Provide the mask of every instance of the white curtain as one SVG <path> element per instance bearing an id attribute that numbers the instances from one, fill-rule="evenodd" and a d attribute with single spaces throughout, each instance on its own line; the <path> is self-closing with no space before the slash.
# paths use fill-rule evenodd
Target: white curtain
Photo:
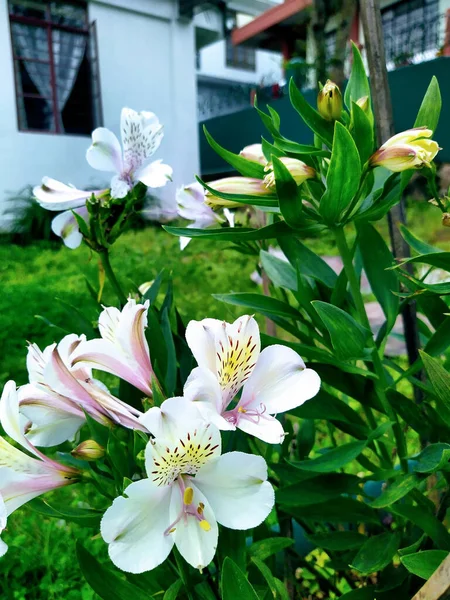
<path id="1" fill-rule="evenodd" d="M 17 54 L 25 61 L 24 65 L 32 81 L 41 96 L 45 96 L 45 100 L 47 104 L 51 130 L 55 130 L 56 126 L 53 110 L 52 91 L 49 63 L 37 62 L 37 60 L 49 61 L 48 33 L 46 28 L 35 27 L 20 23 L 12 23 L 12 30 Z M 64 131 L 61 114 L 73 88 L 86 48 L 86 35 L 52 29 L 52 46 L 54 62 L 58 112 L 57 117 L 61 132 Z"/>

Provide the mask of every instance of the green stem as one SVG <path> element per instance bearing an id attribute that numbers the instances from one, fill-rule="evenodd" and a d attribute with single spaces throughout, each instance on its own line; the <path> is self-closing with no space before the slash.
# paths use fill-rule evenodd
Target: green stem
<path id="1" fill-rule="evenodd" d="M 433 195 L 433 196 L 437 203 L 440 210 L 445 214 L 446 210 L 439 195 L 439 192 L 436 183 L 434 172 L 432 172 L 432 174 L 427 176 L 427 179 L 429 187 Z"/>
<path id="2" fill-rule="evenodd" d="M 406 446 L 404 436 L 397 415 L 390 404 L 385 392 L 387 386 L 385 374 L 381 359 L 378 353 L 378 349 L 372 335 L 369 338 L 369 344 L 372 350 L 372 358 L 375 372 L 378 377 L 378 381 L 375 385 L 375 390 L 382 406 L 388 418 L 393 424 L 392 428 L 396 442 L 397 450 L 403 471 L 407 474 L 408 470 L 406 458 Z M 361 293 L 360 286 L 354 267 L 352 257 L 347 242 L 343 228 L 341 227 L 334 230 L 336 242 L 339 250 L 355 304 L 362 325 L 369 331 L 371 331 L 370 323 L 366 312 L 363 298 Z"/>
<path id="3" fill-rule="evenodd" d="M 103 249 L 103 250 L 99 252 L 100 259 L 108 279 L 114 289 L 120 304 L 123 306 L 127 303 L 127 299 L 115 275 L 110 262 L 109 257 L 109 252 L 107 249 Z"/>

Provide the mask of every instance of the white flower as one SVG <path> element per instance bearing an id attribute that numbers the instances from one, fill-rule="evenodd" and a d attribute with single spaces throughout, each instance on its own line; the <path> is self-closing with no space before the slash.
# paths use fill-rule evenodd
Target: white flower
<path id="1" fill-rule="evenodd" d="M 5 386 L 0 402 L 0 419 L 2 427 L 8 436 L 34 456 L 29 455 L 8 443 L 4 438 L 0 436 L 0 534 L 5 527 L 7 517 L 18 508 L 27 502 L 46 492 L 75 482 L 79 476 L 79 471 L 52 460 L 43 454 L 25 437 L 20 423 L 19 404 L 14 381 L 9 381 Z M 0 539 L 0 556 L 7 552 L 7 546 Z"/>
<path id="2" fill-rule="evenodd" d="M 290 348 L 280 345 L 272 345 L 260 352 L 260 337 L 258 325 L 252 317 L 247 315 L 239 318 L 232 325 L 212 318 L 201 321 L 191 321 L 187 326 L 186 339 L 199 366 L 193 370 L 186 383 L 184 391 L 185 397 L 195 402 L 206 419 L 222 430 L 239 428 L 269 443 L 281 443 L 284 437 L 283 427 L 273 415 L 293 409 L 316 395 L 320 388 L 320 378 L 314 370 L 306 368 L 300 356 Z M 242 388 L 242 394 L 235 407 L 228 407 Z"/>
<path id="3" fill-rule="evenodd" d="M 161 159 L 150 163 L 150 157 L 156 152 L 163 138 L 163 127 L 154 113 L 144 111 L 139 113 L 129 108 L 123 108 L 121 115 L 121 134 L 123 151 L 115 134 L 103 127 L 95 129 L 92 134 L 92 144 L 87 151 L 86 156 L 88 163 L 94 168 L 101 171 L 114 172 L 115 174 L 111 181 L 111 197 L 116 198 L 124 198 L 139 180 L 148 187 L 153 188 L 163 187 L 171 177 L 173 172 L 170 166 L 163 164 Z"/>
<path id="4" fill-rule="evenodd" d="M 161 408 L 152 408 L 140 419 L 156 438 L 148 444 L 146 451 L 146 469 L 148 478 L 131 484 L 125 490 L 126 497 L 119 497 L 105 513 L 101 526 L 102 537 L 109 545 L 109 555 L 116 566 L 127 572 L 141 573 L 155 568 L 166 559 L 174 545 L 189 564 L 200 569 L 208 565 L 214 557 L 218 539 L 218 523 L 233 529 L 246 529 L 258 526 L 269 515 L 274 503 L 274 493 L 271 484 L 267 482 L 267 467 L 263 457 L 234 452 L 221 456 L 220 431 L 203 420 L 194 404 L 182 398 L 171 398 L 163 403 Z"/>
<path id="5" fill-rule="evenodd" d="M 99 318 L 99 327 L 101 338 L 82 342 L 73 352 L 72 361 L 78 367 L 84 365 L 111 373 L 130 383 L 148 396 L 152 395 L 151 382 L 153 374 L 149 348 L 145 335 L 145 330 L 147 326 L 147 314 L 149 306 L 149 300 L 140 305 L 133 299 L 129 299 L 121 311 L 114 307 L 104 308 Z"/>
<path id="6" fill-rule="evenodd" d="M 86 207 L 86 202 L 93 194 L 98 197 L 104 194 L 108 190 L 101 190 L 85 191 L 77 189 L 71 185 L 67 185 L 49 177 L 44 177 L 40 186 L 35 186 L 32 193 L 43 209 L 54 211 L 65 211 L 53 218 L 52 225 L 52 229 L 54 233 L 62 238 L 66 246 L 72 249 L 78 248 L 82 241 L 82 235 L 79 229 L 77 221 L 73 214 L 74 211 L 86 221 L 88 221 L 88 211 Z"/>
<path id="7" fill-rule="evenodd" d="M 180 187 L 176 193 L 176 198 L 179 216 L 192 222 L 186 227 L 205 229 L 211 225 L 222 222 L 225 220 L 215 212 L 205 202 L 205 190 L 197 181 L 186 186 Z M 223 211 L 225 217 L 229 223 L 230 227 L 234 227 L 234 214 L 227 207 Z M 180 239 L 180 247 L 182 251 L 191 240 L 191 238 L 182 236 Z"/>

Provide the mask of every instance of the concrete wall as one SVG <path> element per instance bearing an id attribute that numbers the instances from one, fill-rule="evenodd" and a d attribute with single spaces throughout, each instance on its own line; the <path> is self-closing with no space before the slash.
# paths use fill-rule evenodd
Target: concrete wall
<path id="1" fill-rule="evenodd" d="M 156 113 L 165 126 L 165 137 L 155 158 L 162 158 L 174 167 L 174 181 L 160 192 L 165 195 L 174 195 L 176 185 L 190 181 L 199 168 L 196 93 L 194 28 L 192 24 L 184 24 L 177 21 L 177 0 L 111 0 L 99 1 L 93 0 L 89 5 L 89 19 L 97 21 L 98 46 L 104 125 L 119 135 L 120 109 L 125 105 L 138 110 L 149 110 Z M 5 207 L 4 199 L 27 184 L 37 184 L 45 174 L 65 182 L 69 182 L 79 187 L 107 184 L 110 175 L 91 169 L 85 160 L 85 152 L 90 143 L 90 137 L 18 132 L 14 82 L 7 3 L 0 2 L 0 71 L 2 79 L 2 91 L 0 95 L 0 227 L 8 227 L 5 219 L 1 220 L 1 214 Z"/>

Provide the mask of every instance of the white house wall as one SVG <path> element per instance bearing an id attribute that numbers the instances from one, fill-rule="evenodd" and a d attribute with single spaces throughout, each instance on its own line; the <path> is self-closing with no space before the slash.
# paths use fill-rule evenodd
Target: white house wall
<path id="1" fill-rule="evenodd" d="M 123 106 L 155 112 L 165 125 L 165 137 L 155 158 L 162 158 L 174 167 L 174 183 L 168 184 L 162 192 L 166 196 L 175 194 L 175 187 L 184 182 L 188 183 L 199 170 L 198 149 L 194 32 L 193 25 L 176 21 L 177 5 L 176 0 L 109 0 L 89 3 L 89 19 L 97 21 L 98 47 L 104 125 L 119 135 L 120 110 Z M 62 181 L 72 183 L 78 187 L 107 184 L 109 175 L 91 169 L 85 160 L 85 152 L 90 142 L 89 136 L 59 135 L 18 132 L 14 79 L 7 2 L 0 2 L 0 69 L 1 77 L 0 114 L 0 226 L 7 227 L 6 219 L 1 216 L 6 206 L 4 201 L 26 185 L 39 183 L 43 175 L 49 175 Z"/>

